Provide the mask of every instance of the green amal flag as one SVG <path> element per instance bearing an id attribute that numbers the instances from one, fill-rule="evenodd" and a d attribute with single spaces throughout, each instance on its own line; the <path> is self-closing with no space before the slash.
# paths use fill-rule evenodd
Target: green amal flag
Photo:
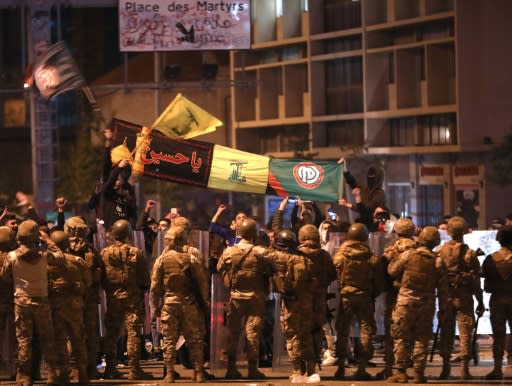
<path id="1" fill-rule="evenodd" d="M 270 159 L 267 194 L 277 195 L 282 197 L 289 196 L 297 196 L 304 200 L 309 200 L 323 202 L 331 202 L 336 201 L 342 196 L 343 182 L 343 167 L 335 162 L 319 161 L 312 161 L 293 159 Z"/>

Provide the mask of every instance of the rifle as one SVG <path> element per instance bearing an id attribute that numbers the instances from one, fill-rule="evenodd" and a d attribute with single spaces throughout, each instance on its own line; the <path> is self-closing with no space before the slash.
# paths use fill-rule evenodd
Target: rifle
<path id="1" fill-rule="evenodd" d="M 429 362 L 433 362 L 434 353 L 436 348 L 438 339 L 439 338 L 440 328 L 440 324 L 438 320 L 438 324 L 434 335 L 434 338 L 430 354 Z"/>
<path id="2" fill-rule="evenodd" d="M 477 332 L 479 323 L 481 316 L 479 315 L 476 320 L 472 340 L 472 353 L 473 361 L 475 366 L 479 364 L 479 353 L 477 349 L 477 342 L 478 336 Z"/>
<path id="3" fill-rule="evenodd" d="M 320 354 L 320 352 L 317 339 L 315 338 L 319 335 L 317 334 L 321 331 L 316 330 L 312 332 L 313 338 L 313 345 L 314 353 L 320 372 L 322 369 L 322 362 Z"/>

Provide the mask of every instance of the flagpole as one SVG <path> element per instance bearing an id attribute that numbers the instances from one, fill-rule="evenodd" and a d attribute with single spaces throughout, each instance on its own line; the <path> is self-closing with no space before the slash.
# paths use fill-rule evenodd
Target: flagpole
<path id="1" fill-rule="evenodd" d="M 105 127 L 108 127 L 108 123 L 103 114 L 92 91 L 89 86 L 85 86 L 81 88 L 87 98 L 93 109 L 93 111 L 99 113 L 100 118 L 103 123 L 104 123 Z"/>

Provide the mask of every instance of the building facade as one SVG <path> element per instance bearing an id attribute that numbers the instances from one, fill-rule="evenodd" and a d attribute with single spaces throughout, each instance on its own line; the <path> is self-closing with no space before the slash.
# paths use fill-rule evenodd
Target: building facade
<path id="1" fill-rule="evenodd" d="M 436 224 L 446 214 L 463 214 L 474 227 L 485 229 L 490 220 L 512 211 L 506 199 L 512 192 L 510 187 L 502 188 L 492 180 L 492 150 L 510 131 L 512 98 L 509 91 L 512 85 L 508 72 L 512 64 L 512 52 L 509 48 L 512 37 L 512 2 L 505 0 L 260 0 L 251 2 L 252 32 L 251 50 L 224 52 L 120 53 L 115 47 L 116 13 L 117 1 L 86 1 L 52 1 L 56 21 L 66 27 L 61 36 L 75 48 L 78 62 L 97 97 L 104 115 L 147 125 L 151 124 L 177 93 L 181 92 L 225 122 L 224 127 L 199 139 L 250 152 L 284 158 L 310 158 L 334 161 L 345 156 L 349 169 L 361 180 L 369 165 L 378 164 L 384 169 L 387 203 L 393 213 L 412 216 L 419 225 Z M 31 2 L 4 1 L 1 13 L 23 17 Z M 1 44 L 23 53 L 22 36 L 18 48 L 4 28 Z M 213 78 L 205 79 L 200 70 L 204 64 L 215 64 L 218 71 Z M 5 113 L 5 97 L 13 87 L 0 80 Z M 0 68 L 5 70 L 8 59 L 3 59 Z M 3 114 L 4 133 L 9 131 Z"/>

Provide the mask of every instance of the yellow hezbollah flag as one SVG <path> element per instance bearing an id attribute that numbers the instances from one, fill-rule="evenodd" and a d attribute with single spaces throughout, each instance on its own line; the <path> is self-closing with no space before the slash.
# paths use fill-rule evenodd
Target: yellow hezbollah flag
<path id="1" fill-rule="evenodd" d="M 217 126 L 223 125 L 223 122 L 184 97 L 180 92 L 176 97 L 152 125 L 152 128 L 161 132 L 172 139 L 187 139 L 211 132 L 215 131 Z"/>
<path id="2" fill-rule="evenodd" d="M 264 194 L 267 187 L 269 168 L 269 157 L 258 155 L 221 146 L 215 145 L 213 151 L 213 156 L 210 174 L 207 187 L 210 188 L 243 192 Z"/>

